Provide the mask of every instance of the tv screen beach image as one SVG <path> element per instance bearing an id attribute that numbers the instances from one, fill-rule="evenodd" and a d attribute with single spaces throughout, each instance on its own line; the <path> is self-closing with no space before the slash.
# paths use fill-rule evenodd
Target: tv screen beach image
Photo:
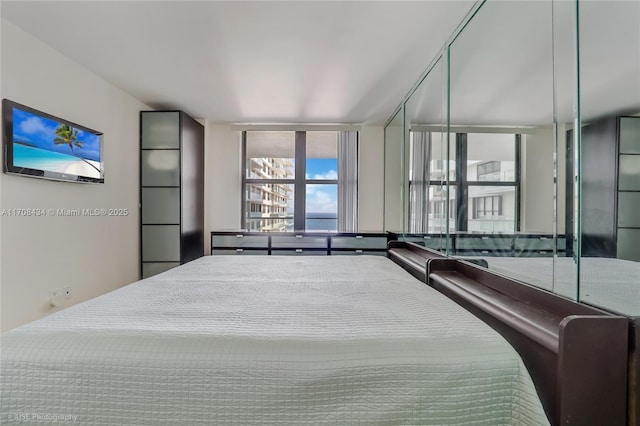
<path id="1" fill-rule="evenodd" d="M 13 107 L 13 166 L 74 175 L 93 178 L 101 178 L 100 145 L 100 137 L 95 134 L 75 128 L 66 124 Z"/>

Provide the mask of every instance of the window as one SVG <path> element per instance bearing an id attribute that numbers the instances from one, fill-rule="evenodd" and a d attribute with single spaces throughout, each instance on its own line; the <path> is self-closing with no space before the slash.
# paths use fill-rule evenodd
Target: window
<path id="1" fill-rule="evenodd" d="M 410 132 L 409 142 L 409 186 L 408 231 L 418 233 L 434 233 L 445 232 L 448 223 L 449 232 L 512 233 L 518 230 L 519 169 L 520 134 L 463 133 L 450 134 L 450 162 L 444 161 L 447 136 L 437 132 Z M 447 219 L 446 200 L 449 200 Z M 447 178 L 449 191 L 447 195 Z"/>
<path id="2" fill-rule="evenodd" d="M 479 164 L 477 166 L 477 180 L 480 181 L 484 180 L 489 181 L 500 181 L 500 161 L 490 161 L 490 162 Z"/>
<path id="3" fill-rule="evenodd" d="M 445 218 L 446 213 L 446 201 L 431 201 L 429 208 L 430 213 L 429 216 L 430 219 L 438 219 Z M 455 201 L 450 199 L 449 204 L 449 218 L 451 219 L 455 218 Z"/>
<path id="4" fill-rule="evenodd" d="M 501 215 L 501 211 L 502 195 L 497 196 L 479 197 L 472 198 L 473 210 L 473 217 L 474 219 Z"/>
<path id="5" fill-rule="evenodd" d="M 310 131 L 305 133 L 306 138 L 305 145 L 305 216 L 304 229 L 308 231 L 338 231 L 338 193 L 337 189 L 338 183 L 338 131 Z"/>
<path id="6" fill-rule="evenodd" d="M 295 174 L 295 132 L 247 132 L 243 135 L 245 158 L 245 173 L 243 182 L 244 204 L 243 227 L 251 231 L 285 231 L 293 228 L 293 213 L 294 201 L 293 182 Z"/>
<path id="7" fill-rule="evenodd" d="M 411 131 L 409 135 L 409 202 L 408 233 L 441 233 L 446 231 L 446 203 L 447 197 L 446 184 L 447 174 L 450 180 L 455 178 L 455 166 L 453 162 L 447 162 L 439 158 L 443 156 L 442 146 L 445 134 L 438 132 Z M 449 218 L 454 218 L 455 207 L 452 201 L 449 210 Z M 455 186 L 451 186 L 451 193 L 455 198 Z M 449 221 L 449 227 L 453 226 L 454 221 Z"/>
<path id="8" fill-rule="evenodd" d="M 466 158 L 466 169 L 463 173 L 466 177 L 466 182 L 460 183 L 467 188 L 467 195 L 466 199 L 468 210 L 467 218 L 458 217 L 458 230 L 476 233 L 513 233 L 518 229 L 517 222 L 517 212 L 519 189 L 519 174 L 518 170 L 520 146 L 520 136 L 515 134 L 469 133 L 457 143 L 457 148 Z"/>
<path id="9" fill-rule="evenodd" d="M 357 184 L 352 177 L 357 175 L 357 157 L 355 162 L 346 161 L 357 148 L 357 132 L 321 131 L 244 131 L 243 136 L 243 157 L 244 163 L 243 184 L 243 206 L 242 227 L 251 231 L 337 231 L 343 222 L 348 222 L 346 217 L 358 210 L 349 206 L 349 194 L 358 194 L 348 186 Z M 339 222 L 339 209 L 342 205 L 341 217 Z M 338 169 L 340 162 L 342 169 L 339 176 Z M 356 143 L 355 150 L 349 146 Z M 346 133 L 355 133 L 355 138 L 350 135 Z"/>

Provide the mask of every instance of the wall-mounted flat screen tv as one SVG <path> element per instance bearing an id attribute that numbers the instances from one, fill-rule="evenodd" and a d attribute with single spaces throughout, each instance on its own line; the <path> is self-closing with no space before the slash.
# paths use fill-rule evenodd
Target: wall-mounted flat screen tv
<path id="1" fill-rule="evenodd" d="M 3 164 L 3 172 L 26 176 L 85 183 L 104 183 L 102 151 L 102 133 L 17 103 L 4 98 L 2 102 L 4 159 Z"/>

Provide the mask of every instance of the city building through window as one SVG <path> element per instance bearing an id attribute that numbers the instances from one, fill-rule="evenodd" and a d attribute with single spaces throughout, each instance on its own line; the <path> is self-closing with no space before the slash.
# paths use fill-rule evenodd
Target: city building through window
<path id="1" fill-rule="evenodd" d="M 339 153 L 346 150 L 346 138 L 341 142 L 342 135 L 337 131 L 245 131 L 242 136 L 244 165 L 243 188 L 243 228 L 250 231 L 263 232 L 312 231 L 338 231 L 339 204 L 348 215 L 351 210 L 348 205 L 349 188 L 340 181 L 340 175 L 354 175 L 348 163 L 339 174 Z"/>
<path id="2" fill-rule="evenodd" d="M 449 137 L 437 132 L 412 132 L 409 141 L 410 166 L 409 173 L 409 233 L 439 233 L 450 232 L 493 233 L 512 233 L 518 230 L 518 215 L 520 176 L 519 167 L 520 135 L 507 133 L 502 134 L 484 133 L 456 133 Z M 449 140 L 450 162 L 444 161 L 446 145 Z"/>

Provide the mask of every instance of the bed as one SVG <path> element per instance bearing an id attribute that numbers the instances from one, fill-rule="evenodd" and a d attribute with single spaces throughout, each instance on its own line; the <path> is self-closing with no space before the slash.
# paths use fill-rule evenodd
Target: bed
<path id="1" fill-rule="evenodd" d="M 376 256 L 325 256 L 297 258 L 270 256 L 208 256 L 67 309 L 1 335 L 1 423 L 22 422 L 25 416 L 65 416 L 81 424 L 115 425 L 204 424 L 438 424 L 534 425 L 549 424 L 528 372 L 515 350 L 495 331 L 443 295 L 423 284 L 387 258 Z"/>

